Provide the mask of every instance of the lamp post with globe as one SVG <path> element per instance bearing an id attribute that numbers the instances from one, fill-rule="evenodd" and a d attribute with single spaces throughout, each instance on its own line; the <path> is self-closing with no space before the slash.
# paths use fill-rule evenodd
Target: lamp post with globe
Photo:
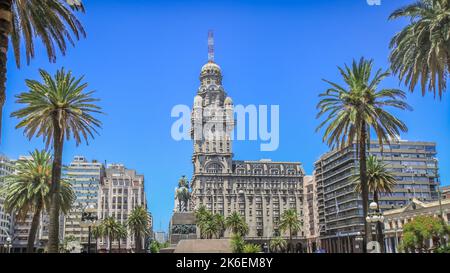
<path id="1" fill-rule="evenodd" d="M 380 210 L 379 209 L 379 205 L 375 202 L 371 202 L 369 206 L 370 211 L 367 216 L 365 220 L 369 223 L 375 224 L 375 228 L 378 224 L 380 224 L 384 223 L 384 217 Z M 383 234 L 378 234 L 378 230 L 376 227 L 376 236 L 378 244 L 379 244 L 380 252 L 383 252 L 383 243 L 384 239 L 383 238 Z"/>
<path id="2" fill-rule="evenodd" d="M 88 242 L 87 253 L 91 253 L 91 245 L 92 227 L 96 225 L 98 220 L 97 213 L 97 209 L 92 205 L 88 205 L 84 210 L 82 213 L 81 221 L 80 226 L 83 227 L 87 227 L 88 229 Z"/>

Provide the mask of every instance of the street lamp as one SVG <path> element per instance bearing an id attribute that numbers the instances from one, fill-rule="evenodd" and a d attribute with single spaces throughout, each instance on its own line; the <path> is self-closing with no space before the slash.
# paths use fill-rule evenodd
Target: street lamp
<path id="1" fill-rule="evenodd" d="M 378 204 L 375 202 L 371 202 L 369 206 L 369 210 L 370 208 L 371 212 L 369 212 L 366 218 L 367 223 L 371 223 L 375 224 L 376 234 L 377 240 L 379 236 L 380 237 L 382 238 L 382 234 L 379 234 L 377 227 L 377 225 L 381 225 L 384 221 L 384 217 L 382 213 L 380 212 Z M 380 248 L 382 248 L 382 245 L 380 241 Z"/>
<path id="2" fill-rule="evenodd" d="M 97 214 L 97 209 L 91 204 L 86 207 L 82 213 L 81 221 L 80 226 L 83 227 L 88 227 L 88 246 L 87 253 L 90 253 L 91 249 L 91 241 L 92 227 L 95 226 L 98 219 Z"/>
<path id="3" fill-rule="evenodd" d="M 4 247 L 7 251 L 7 253 L 11 253 L 12 244 L 12 240 L 11 237 L 8 236 L 6 239 L 6 241 L 4 245 Z"/>

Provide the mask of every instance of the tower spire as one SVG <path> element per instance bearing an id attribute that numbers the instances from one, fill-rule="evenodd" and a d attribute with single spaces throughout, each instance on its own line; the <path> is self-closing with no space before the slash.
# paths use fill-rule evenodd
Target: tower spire
<path id="1" fill-rule="evenodd" d="M 209 30 L 208 33 L 208 61 L 210 62 L 214 62 L 214 34 L 213 30 Z"/>

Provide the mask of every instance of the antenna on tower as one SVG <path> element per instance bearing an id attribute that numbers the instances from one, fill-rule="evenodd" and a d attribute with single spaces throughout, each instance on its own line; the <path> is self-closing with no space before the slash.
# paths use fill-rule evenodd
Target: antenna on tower
<path id="1" fill-rule="evenodd" d="M 208 33 L 208 61 L 210 62 L 214 62 L 214 34 L 213 30 L 209 30 Z"/>

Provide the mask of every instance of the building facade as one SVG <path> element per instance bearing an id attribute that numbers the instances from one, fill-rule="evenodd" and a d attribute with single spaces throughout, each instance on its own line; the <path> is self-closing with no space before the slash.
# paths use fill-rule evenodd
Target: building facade
<path id="1" fill-rule="evenodd" d="M 339 151 L 332 151 L 322 156 L 315 164 L 315 178 L 318 190 L 317 194 L 321 244 L 328 252 L 360 252 L 363 247 L 359 239 L 363 235 L 364 223 L 362 208 L 362 202 L 359 194 L 354 191 L 356 185 L 352 178 L 357 172 L 359 164 L 355 145 L 351 145 Z M 409 141 L 391 141 L 390 145 L 379 146 L 378 141 L 371 141 L 370 145 L 369 154 L 376 156 L 386 164 L 389 171 L 393 173 L 397 181 L 393 194 L 381 195 L 379 205 L 382 210 L 404 207 L 414 198 L 424 201 L 437 200 L 439 181 L 436 144 L 431 142 Z"/>
<path id="2" fill-rule="evenodd" d="M 448 225 L 450 225 L 450 199 L 444 199 L 440 201 L 426 202 L 419 201 L 418 199 L 414 198 L 407 206 L 400 208 L 385 211 L 383 214 L 385 218 L 384 221 L 384 229 L 386 252 L 389 253 L 397 253 L 401 252 L 399 249 L 399 243 L 401 242 L 403 226 L 418 216 L 425 216 L 442 217 L 444 221 Z M 427 243 L 427 247 L 433 248 L 433 241 L 431 240 Z"/>
<path id="3" fill-rule="evenodd" d="M 143 206 L 147 209 L 147 203 L 144 188 L 144 176 L 136 173 L 135 170 L 125 168 L 125 166 L 121 164 L 109 164 L 105 171 L 105 175 L 98 200 L 99 214 L 99 219 L 104 219 L 107 217 L 114 217 L 118 222 L 122 224 L 126 223 L 128 217 L 133 209 L 139 206 Z M 121 239 L 120 246 L 130 252 L 135 247 L 134 237 L 128 230 L 128 235 L 126 239 Z M 109 247 L 108 238 L 101 238 L 99 241 L 99 251 L 107 251 Z M 117 251 L 119 247 L 118 240 L 113 240 L 112 245 L 112 250 Z M 144 243 L 146 238 L 142 238 Z"/>
<path id="4" fill-rule="evenodd" d="M 211 59 L 202 67 L 200 75 L 200 86 L 194 100 L 194 105 L 192 114 L 193 164 L 194 173 L 191 181 L 192 195 L 191 201 L 193 210 L 203 204 L 212 212 L 221 214 L 226 217 L 235 211 L 239 212 L 245 219 L 250 228 L 246 239 L 262 243 L 281 233 L 278 226 L 281 216 L 286 209 L 293 209 L 297 211 L 299 218 L 303 220 L 303 180 L 304 172 L 301 164 L 297 162 L 274 162 L 270 160 L 250 161 L 233 160 L 232 134 L 235 123 L 234 116 L 233 101 L 226 93 L 222 84 L 222 75 L 221 68 Z M 300 249 L 304 243 L 304 230 L 294 236 Z M 225 237 L 231 235 L 226 231 Z"/>
<path id="5" fill-rule="evenodd" d="M 8 237 L 12 240 L 13 231 L 13 218 L 10 214 L 6 212 L 3 205 L 4 199 L 1 195 L 0 198 L 0 249 L 2 249 L 6 242 Z M 5 156 L 0 154 L 0 187 L 4 181 L 2 179 L 6 176 L 10 175 L 14 173 L 14 162 Z"/>
<path id="6" fill-rule="evenodd" d="M 84 156 L 75 156 L 73 160 L 64 170 L 63 177 L 68 180 L 71 184 L 76 196 L 76 199 L 70 212 L 65 216 L 64 227 L 64 236 L 73 236 L 78 239 L 81 245 L 87 246 L 88 242 L 88 228 L 82 226 L 81 220 L 82 212 L 88 207 L 96 209 L 98 213 L 97 217 L 100 219 L 98 207 L 100 187 L 105 172 L 103 164 L 96 161 L 88 162 Z"/>
<path id="7" fill-rule="evenodd" d="M 309 175 L 304 177 L 303 183 L 303 187 L 304 199 L 303 198 L 304 206 L 304 226 L 305 236 L 307 243 L 307 248 L 309 253 L 313 253 L 320 249 L 319 229 L 320 229 L 319 221 L 317 193 L 317 184 L 315 180 L 314 175 Z"/>
<path id="8" fill-rule="evenodd" d="M 450 199 L 450 186 L 444 186 L 446 187 L 442 187 L 441 190 L 442 198 L 445 199 Z"/>

